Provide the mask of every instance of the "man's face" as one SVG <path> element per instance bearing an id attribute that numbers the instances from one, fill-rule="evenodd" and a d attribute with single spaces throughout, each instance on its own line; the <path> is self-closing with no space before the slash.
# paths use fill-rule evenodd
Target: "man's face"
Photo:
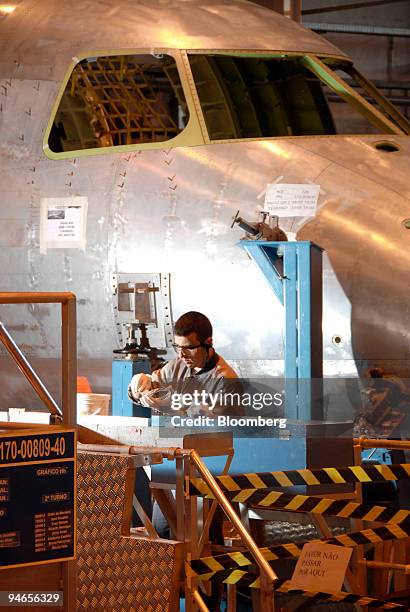
<path id="1" fill-rule="evenodd" d="M 189 368 L 202 368 L 207 360 L 208 356 L 208 352 L 206 348 L 202 346 L 196 332 L 191 332 L 188 336 L 182 336 L 174 335 L 174 347 L 176 348 L 178 355 Z"/>

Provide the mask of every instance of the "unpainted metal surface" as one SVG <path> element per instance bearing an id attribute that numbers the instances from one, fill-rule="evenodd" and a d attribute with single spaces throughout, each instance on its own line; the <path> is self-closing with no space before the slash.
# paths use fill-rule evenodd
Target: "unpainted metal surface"
<path id="1" fill-rule="evenodd" d="M 68 4 L 51 0 L 22 0 L 14 12 L 3 21 L 0 48 L 0 76 L 8 76 L 8 62 L 15 60 L 21 63 L 23 78 L 39 78 L 43 80 L 60 80 L 68 68 L 67 59 L 82 53 L 106 50 L 166 47 L 172 49 L 260 49 L 264 50 L 313 52 L 344 56 L 342 52 L 326 40 L 268 9 L 243 0 L 228 1 L 223 0 L 120 0 L 114 4 L 106 0 L 74 0 Z M 50 56 L 54 60 L 50 67 Z"/>
<path id="2" fill-rule="evenodd" d="M 409 216 L 409 139 L 404 136 L 346 136 L 292 137 L 169 149 L 137 151 L 126 155 L 114 154 L 59 160 L 48 160 L 41 151 L 42 139 L 61 80 L 74 54 L 100 49 L 170 46 L 175 48 L 234 49 L 278 49 L 338 53 L 330 44 L 270 11 L 244 2 L 130 2 L 111 3 L 93 0 L 64 4 L 21 0 L 14 13 L 1 21 L 0 174 L 2 201 L 0 209 L 1 287 L 2 291 L 73 291 L 78 297 L 78 334 L 79 374 L 89 375 L 94 392 L 110 391 L 112 349 L 119 347 L 111 283 L 112 273 L 170 273 L 174 319 L 190 308 L 205 312 L 214 322 L 216 348 L 244 375 L 279 375 L 283 372 L 282 310 L 255 266 L 235 244 L 242 234 L 229 228 L 231 217 L 239 208 L 243 217 L 253 219 L 262 207 L 267 183 L 318 183 L 321 187 L 317 217 L 280 220 L 290 238 L 314 241 L 326 250 L 324 273 L 324 370 L 326 375 L 353 376 L 376 364 L 406 375 L 410 359 L 408 294 L 410 281 L 408 255 L 409 230 L 404 229 L 401 221 Z M 59 312 L 51 305 L 1 306 L 0 316 L 19 345 L 35 361 L 58 398 L 59 360 Z M 40 198 L 73 195 L 89 197 L 86 250 L 56 249 L 40 254 Z M 25 405 L 27 389 L 1 349 L 0 367 L 6 378 L 3 397 L 4 407 Z M 392 154 L 374 148 L 380 139 L 396 143 L 400 149 Z"/>

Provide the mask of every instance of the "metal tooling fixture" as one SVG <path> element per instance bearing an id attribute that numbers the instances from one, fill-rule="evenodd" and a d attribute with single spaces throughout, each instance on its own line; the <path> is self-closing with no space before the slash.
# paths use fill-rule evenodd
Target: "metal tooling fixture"
<path id="1" fill-rule="evenodd" d="M 243 240 L 238 243 L 257 264 L 284 308 L 285 323 L 284 328 L 285 417 L 292 419 L 314 420 L 323 418 L 321 402 L 323 349 L 322 342 L 322 248 L 310 242 L 276 242 L 257 240 Z"/>
<path id="2" fill-rule="evenodd" d="M 148 408 L 133 404 L 128 397 L 128 386 L 133 375 L 140 373 L 150 373 L 161 364 L 161 355 L 167 351 L 151 346 L 148 334 L 148 327 L 155 334 L 154 342 L 164 346 L 169 346 L 172 341 L 172 327 L 171 306 L 169 290 L 169 274 L 135 274 L 117 274 L 112 277 L 113 294 L 116 298 L 115 311 L 120 342 L 124 345 L 113 351 L 116 356 L 112 363 L 112 414 L 119 416 L 133 416 L 150 418 L 152 412 Z M 123 328 L 127 329 L 127 336 L 124 343 Z M 163 327 L 163 334 L 159 329 Z"/>

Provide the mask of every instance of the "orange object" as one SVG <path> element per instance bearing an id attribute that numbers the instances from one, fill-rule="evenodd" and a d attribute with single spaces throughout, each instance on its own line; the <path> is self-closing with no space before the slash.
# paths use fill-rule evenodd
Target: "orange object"
<path id="1" fill-rule="evenodd" d="M 88 377 L 82 376 L 77 376 L 77 393 L 91 393 L 92 391 L 91 387 L 87 378 Z"/>

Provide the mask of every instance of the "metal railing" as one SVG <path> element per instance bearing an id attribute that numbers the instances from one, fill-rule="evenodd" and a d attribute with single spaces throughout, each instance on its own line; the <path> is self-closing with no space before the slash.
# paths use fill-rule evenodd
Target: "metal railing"
<path id="1" fill-rule="evenodd" d="M 0 296 L 0 304 L 46 304 L 54 303 L 61 304 L 61 314 L 62 324 L 61 328 L 62 366 L 62 406 L 61 410 L 45 386 L 11 336 L 4 325 L 0 322 L 0 340 L 7 350 L 40 399 L 44 402 L 51 414 L 50 421 L 54 423 L 60 422 L 68 427 L 76 426 L 76 380 L 77 376 L 76 331 L 76 296 L 70 292 L 46 293 L 12 292 L 2 292 Z"/>
<path id="2" fill-rule="evenodd" d="M 162 463 L 163 459 L 176 461 L 175 503 L 176 517 L 168 513 L 165 505 L 161 508 L 172 530 L 179 540 L 184 542 L 185 558 L 187 562 L 198 557 L 201 550 L 200 541 L 203 539 L 198 537 L 196 520 L 191 520 L 192 504 L 195 505 L 194 517 L 197 518 L 196 509 L 197 497 L 191 497 L 185 493 L 185 482 L 189 483 L 189 473 L 199 473 L 212 491 L 219 505 L 236 530 L 242 541 L 245 548 L 249 551 L 260 571 L 261 588 L 260 593 L 260 608 L 265 612 L 274 612 L 275 608 L 273 588 L 277 577 L 254 540 L 240 520 L 232 505 L 205 464 L 198 450 L 177 448 L 142 447 L 119 444 L 108 445 L 102 444 L 79 444 L 79 450 L 84 452 L 119 454 L 124 455 L 140 456 L 141 465 L 151 465 Z M 199 590 L 197 581 L 191 579 L 187 572 L 184 580 L 186 604 L 186 612 L 192 612 L 198 609 L 202 612 L 210 612 Z M 140 507 L 137 511 L 146 528 L 146 533 L 141 534 L 144 538 L 149 537 L 154 540 L 159 537 L 146 515 L 140 515 Z M 212 453 L 207 451 L 206 457 Z M 231 449 L 227 449 L 227 456 Z M 215 454 L 221 454 L 220 450 Z"/>
<path id="3" fill-rule="evenodd" d="M 62 367 L 61 371 L 62 381 L 62 410 L 58 405 L 44 384 L 13 339 L 4 324 L 0 323 L 0 340 L 38 396 L 44 403 L 50 412 L 50 423 L 56 425 L 63 425 L 70 428 L 76 426 L 76 389 L 77 367 L 76 330 L 76 296 L 70 292 L 49 293 L 25 292 L 0 292 L 0 304 L 47 304 L 54 303 L 61 304 L 61 337 Z M 63 612 L 71 612 L 76 609 L 76 561 L 65 561 L 63 565 L 62 572 L 64 596 Z M 3 425 L 9 429 L 15 429 L 13 422 Z M 36 426 L 30 423 L 30 429 L 36 429 Z M 20 429 L 24 424 L 18 423 Z"/>
<path id="4" fill-rule="evenodd" d="M 76 313 L 76 295 L 70 292 L 0 292 L 0 304 L 61 304 L 61 380 L 62 400 L 61 409 L 13 339 L 4 324 L 0 323 L 0 340 L 3 344 L 29 383 L 50 412 L 50 422 L 56 424 L 60 423 L 68 427 L 77 427 L 78 438 L 80 442 L 92 444 L 116 444 L 116 441 L 76 423 L 77 366 Z M 13 423 L 8 423 L 8 428 L 13 428 Z M 36 426 L 30 423 L 30 427 Z"/>
<path id="5" fill-rule="evenodd" d="M 212 455 L 212 450 L 205 444 L 198 448 L 175 448 L 143 447 L 124 445 L 79 445 L 83 451 L 99 452 L 119 454 L 140 455 L 143 465 L 162 463 L 163 459 L 174 460 L 176 464 L 176 479 L 173 487 L 176 491 L 175 499 L 172 499 L 174 516 L 161 507 L 176 539 L 184 543 L 186 573 L 183 577 L 187 612 L 209 612 L 203 592 L 208 593 L 212 579 L 203 577 L 192 572 L 191 562 L 201 558 L 204 554 L 202 542 L 204 535 L 198 532 L 198 497 L 190 488 L 191 478 L 199 476 L 207 485 L 213 497 L 212 504 L 216 503 L 222 510 L 241 540 L 241 545 L 233 549 L 241 551 L 252 565 L 252 558 L 259 571 L 260 581 L 258 609 L 268 612 L 273 612 L 275 608 L 274 591 L 287 592 L 282 580 L 277 581 L 277 577 L 266 556 L 267 549 L 262 549 L 258 546 L 235 510 L 232 501 L 219 481 L 219 477 L 215 477 L 205 464 L 204 457 Z M 363 555 L 362 546 L 357 545 L 352 570 L 348 570 L 345 577 L 345 583 L 351 594 L 344 592 L 339 594 L 347 598 L 354 596 L 359 606 L 363 606 L 367 596 L 356 595 L 367 592 L 366 569 L 387 573 L 394 572 L 397 580 L 405 581 L 410 568 L 408 563 L 394 559 L 385 560 L 384 555 L 369 562 Z M 410 449 L 410 441 L 361 439 L 354 439 L 355 465 L 360 465 L 360 449 L 376 447 Z M 325 540 L 334 537 L 323 516 L 319 514 L 310 514 L 321 538 Z M 210 551 L 227 553 L 230 549 L 223 546 L 210 546 L 206 525 L 210 522 L 204 508 L 202 529 L 206 537 L 205 547 Z M 228 582 L 228 610 L 235 610 L 236 586 Z M 157 539 L 158 535 L 150 522 L 148 530 L 141 536 Z M 394 543 L 403 548 L 408 540 L 402 538 Z M 375 533 L 374 546 L 379 546 L 376 531 Z M 226 448 L 224 454 L 229 454 L 232 449 Z M 219 448 L 216 454 L 221 454 L 223 449 Z M 247 567 L 241 565 L 241 569 L 246 571 Z M 380 547 L 388 544 L 381 542 Z M 358 529 L 364 529 L 359 524 Z M 179 589 L 178 585 L 173 587 Z"/>

